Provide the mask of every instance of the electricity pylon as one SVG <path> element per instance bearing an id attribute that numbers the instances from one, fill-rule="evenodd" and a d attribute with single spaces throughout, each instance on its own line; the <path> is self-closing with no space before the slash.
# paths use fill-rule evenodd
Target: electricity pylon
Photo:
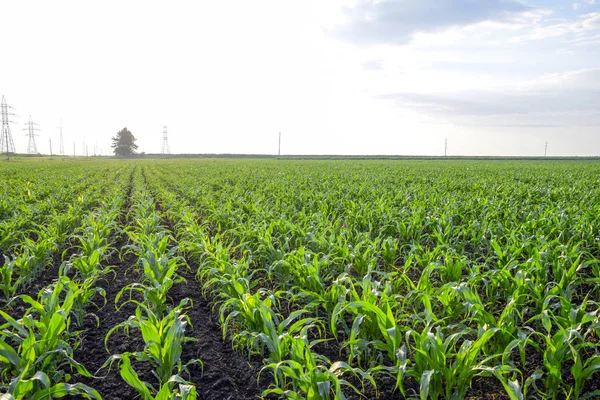
<path id="1" fill-rule="evenodd" d="M 163 126 L 163 140 L 161 154 L 166 155 L 170 154 L 170 150 L 168 142 L 168 139 L 167 126 Z"/>
<path id="2" fill-rule="evenodd" d="M 14 123 L 10 119 L 10 117 L 15 115 L 12 111 L 13 108 L 7 105 L 6 100 L 4 96 L 2 96 L 2 100 L 0 105 L 0 109 L 2 124 L 0 134 L 0 153 L 5 153 L 9 159 L 10 155 L 15 153 L 15 148 L 10 129 L 10 123 Z"/>
<path id="3" fill-rule="evenodd" d="M 28 154 L 39 154 L 36 144 L 35 140 L 35 136 L 39 136 L 34 132 L 36 131 L 40 131 L 37 124 L 32 121 L 32 117 L 30 116 L 25 128 L 22 130 L 26 130 L 28 131 L 27 135 L 29 138 L 27 153 Z"/>
<path id="4" fill-rule="evenodd" d="M 64 156 L 64 152 L 63 137 L 63 130 L 62 119 L 60 119 L 59 129 L 60 137 L 59 150 L 59 154 L 62 156 Z"/>

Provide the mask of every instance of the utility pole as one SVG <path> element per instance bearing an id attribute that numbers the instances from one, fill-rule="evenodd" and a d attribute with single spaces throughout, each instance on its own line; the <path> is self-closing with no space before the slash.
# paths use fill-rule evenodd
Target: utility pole
<path id="1" fill-rule="evenodd" d="M 59 152 L 60 156 L 64 156 L 65 154 L 64 155 L 63 137 L 63 132 L 62 119 L 60 119 L 60 123 L 59 128 L 60 135 Z"/>
<path id="2" fill-rule="evenodd" d="M 278 149 L 278 156 L 281 156 L 281 132 L 279 132 L 279 136 Z"/>
<path id="3" fill-rule="evenodd" d="M 544 157 L 547 157 L 548 143 L 546 140 L 545 145 L 545 152 Z"/>
<path id="4" fill-rule="evenodd" d="M 170 150 L 168 142 L 168 137 L 167 126 L 163 126 L 163 140 L 162 145 L 161 154 L 165 155 L 169 155 L 170 154 Z"/>
<path id="5" fill-rule="evenodd" d="M 52 146 L 51 139 L 49 139 L 50 154 L 50 158 L 51 160 L 53 155 L 52 152 Z"/>
<path id="6" fill-rule="evenodd" d="M 1 121 L 2 124 L 0 132 L 0 153 L 5 153 L 8 159 L 10 159 L 10 153 L 15 154 L 15 148 L 10 129 L 9 123 L 14 122 L 9 120 L 10 117 L 16 115 L 12 110 L 13 108 L 7 105 L 6 101 L 4 96 L 2 96 L 2 100 L 0 105 Z"/>
<path id="7" fill-rule="evenodd" d="M 77 157 L 76 156 L 75 147 L 75 142 L 73 142 L 73 158 Z"/>
<path id="8" fill-rule="evenodd" d="M 85 154 L 87 158 L 88 156 L 88 147 L 86 144 L 85 149 Z"/>
<path id="9" fill-rule="evenodd" d="M 446 137 L 445 142 L 445 150 L 444 155 L 446 158 L 447 154 L 448 140 L 448 139 Z"/>
<path id="10" fill-rule="evenodd" d="M 22 130 L 26 130 L 28 131 L 27 135 L 29 139 L 27 154 L 39 154 L 35 140 L 35 136 L 39 136 L 35 133 L 35 131 L 39 131 L 38 124 L 34 123 L 30 114 L 29 121 L 26 123 L 26 127 Z"/>

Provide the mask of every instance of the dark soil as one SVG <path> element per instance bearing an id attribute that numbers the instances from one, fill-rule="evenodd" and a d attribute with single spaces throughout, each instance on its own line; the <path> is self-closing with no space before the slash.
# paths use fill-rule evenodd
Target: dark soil
<path id="1" fill-rule="evenodd" d="M 95 319 L 88 318 L 82 328 L 81 341 L 80 346 L 74 351 L 74 359 L 86 367 L 95 378 L 87 378 L 75 374 L 73 381 L 85 383 L 97 390 L 105 400 L 127 398 L 132 399 L 137 397 L 137 392 L 121 379 L 117 361 L 111 368 L 100 369 L 112 354 L 120 354 L 127 351 L 138 351 L 143 349 L 143 342 L 139 333 L 131 329 L 128 336 L 121 330 L 114 333 L 107 342 L 108 352 L 104 345 L 104 340 L 108 332 L 115 326 L 128 319 L 134 312 L 135 308 L 133 304 L 127 304 L 116 310 L 115 299 L 120 290 L 124 287 L 140 280 L 141 273 L 134 268 L 137 260 L 134 254 L 125 251 L 124 247 L 129 244 L 128 236 L 122 231 L 114 244 L 115 251 L 110 257 L 107 264 L 112 266 L 113 273 L 108 274 L 97 282 L 97 286 L 104 288 L 106 292 L 106 305 L 98 310 L 93 304 L 88 307 L 89 312 L 98 316 L 99 326 Z M 131 222 L 128 215 L 131 205 L 131 194 L 133 187 L 133 173 L 131 173 L 126 199 L 120 218 L 119 226 L 126 226 Z M 149 366 L 142 363 L 132 362 L 133 367 L 144 381 L 155 383 L 155 379 L 151 374 Z M 119 306 L 123 303 L 121 298 Z"/>
<path id="2" fill-rule="evenodd" d="M 117 363 L 110 369 L 100 369 L 105 362 L 110 356 L 104 345 L 104 340 L 110 329 L 124 321 L 134 313 L 135 308 L 132 303 L 122 307 L 117 311 L 115 307 L 115 297 L 124 286 L 139 280 L 140 274 L 134 269 L 130 269 L 136 262 L 135 256 L 127 255 L 122 262 L 115 263 L 114 270 L 115 274 L 110 274 L 97 284 L 105 289 L 107 302 L 106 306 L 97 311 L 94 306 L 90 306 L 90 312 L 95 313 L 101 323 L 96 327 L 96 321 L 91 319 L 86 320 L 81 337 L 81 344 L 74 353 L 74 358 L 86 367 L 88 371 L 99 378 L 87 378 L 77 376 L 74 381 L 82 382 L 98 390 L 104 399 L 108 400 L 112 399 L 135 398 L 137 394 L 135 390 L 125 383 L 120 375 Z M 123 331 L 119 331 L 111 336 L 108 342 L 108 350 L 113 354 L 118 354 L 128 351 L 137 351 L 143 349 L 143 342 L 137 331 L 131 330 L 128 338 Z M 150 373 L 150 369 L 136 363 L 134 367 L 142 379 Z M 155 379 L 147 379 L 151 382 Z"/>
<path id="3" fill-rule="evenodd" d="M 509 398 L 501 384 L 495 377 L 477 377 L 472 380 L 470 389 L 468 390 L 466 398 L 472 400 L 478 399 L 501 400 L 509 399 Z"/>
<path id="4" fill-rule="evenodd" d="M 199 358 L 204 364 L 204 370 L 199 366 L 190 366 L 190 381 L 196 385 L 199 399 L 209 400 L 230 399 L 257 399 L 272 381 L 271 374 L 265 371 L 260 376 L 258 381 L 258 375 L 262 367 L 260 360 L 248 358 L 232 349 L 231 343 L 226 343 L 222 340 L 221 329 L 218 324 L 218 315 L 212 311 L 207 301 L 202 297 L 200 284 L 194 280 L 194 273 L 182 266 L 178 271 L 187 281 L 175 285 L 171 288 L 170 293 L 175 303 L 184 298 L 190 298 L 193 302 L 193 307 L 187 311 L 192 325 L 186 328 L 186 335 L 199 341 L 185 343 L 183 348 L 182 357 L 184 364 L 190 360 Z"/>
<path id="5" fill-rule="evenodd" d="M 186 327 L 186 335 L 197 340 L 187 342 L 183 347 L 181 359 L 184 365 L 191 360 L 200 359 L 203 365 L 193 363 L 188 366 L 189 376 L 184 372 L 182 377 L 195 385 L 198 393 L 198 400 L 257 399 L 272 380 L 270 373 L 264 372 L 257 380 L 262 365 L 259 359 L 249 359 L 240 353 L 233 351 L 230 343 L 225 343 L 222 339 L 221 330 L 217 323 L 218 317 L 211 309 L 209 303 L 202 297 L 199 283 L 195 281 L 193 269 L 188 270 L 185 266 L 181 266 L 178 272 L 187 281 L 177 283 L 171 288 L 169 293 L 172 304 L 178 304 L 184 297 L 192 300 L 194 306 L 186 311 L 192 325 Z M 111 368 L 100 369 L 111 354 L 139 351 L 145 346 L 137 329 L 129 329 L 129 335 L 120 330 L 112 335 L 107 343 L 109 354 L 104 346 L 104 339 L 108 331 L 134 314 L 135 306 L 129 303 L 116 311 L 114 300 L 119 291 L 128 284 L 140 281 L 142 273 L 134 268 L 136 262 L 135 255 L 128 253 L 122 261 L 117 257 L 110 260 L 116 274 L 107 275 L 106 279 L 97 283 L 106 290 L 107 305 L 99 310 L 92 306 L 89 312 L 94 312 L 100 320 L 99 327 L 93 319 L 86 321 L 80 347 L 76 350 L 74 358 L 85 366 L 97 378 L 74 377 L 73 381 L 84 383 L 96 389 L 105 400 L 138 398 L 136 391 L 121 379 L 117 361 Z M 142 381 L 149 382 L 157 389 L 157 380 L 152 373 L 152 369 L 148 363 L 140 362 L 132 362 L 133 366 Z M 124 234 L 115 247 L 120 251 L 127 243 Z M 165 225 L 171 227 L 169 221 L 165 221 Z"/>
<path id="6" fill-rule="evenodd" d="M 210 304 L 201 294 L 201 284 L 195 280 L 196 265 L 191 267 L 181 266 L 178 270 L 178 274 L 186 280 L 174 285 L 169 292 L 172 303 L 177 305 L 181 299 L 188 298 L 192 300 L 193 306 L 186 313 L 190 319 L 191 325 L 186 328 L 186 335 L 197 340 L 186 343 L 183 347 L 182 360 L 184 364 L 195 359 L 200 359 L 204 365 L 193 364 L 189 366 L 190 376 L 186 377 L 196 386 L 199 399 L 209 400 L 244 399 L 257 399 L 273 380 L 270 372 L 266 371 L 260 374 L 262 366 L 261 360 L 255 357 L 249 358 L 233 350 L 231 343 L 223 341 L 217 313 L 213 311 Z M 164 217 L 163 224 L 169 231 L 173 232 L 173 222 Z M 161 213 L 165 212 L 163 205 L 157 201 L 156 208 Z M 142 175 L 145 181 L 145 174 L 142 170 Z"/>

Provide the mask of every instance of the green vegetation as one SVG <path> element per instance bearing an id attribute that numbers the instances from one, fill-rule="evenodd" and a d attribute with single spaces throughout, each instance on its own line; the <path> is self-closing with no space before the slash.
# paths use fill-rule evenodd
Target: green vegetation
<path id="1" fill-rule="evenodd" d="M 86 317 L 94 319 L 93 307 L 131 308 L 131 317 L 113 326 L 105 337 L 107 348 L 117 333 L 142 338 L 139 350 L 105 355 L 103 372 L 117 365 L 121 378 L 144 399 L 194 399 L 203 389 L 194 385 L 188 368 L 203 365 L 201 350 L 193 359 L 182 358 L 182 346 L 194 346 L 197 339 L 186 336 L 196 301 L 175 295 L 178 285 L 193 283 L 219 316 L 222 337 L 238 352 L 264 359 L 260 375 L 273 377 L 264 394 L 293 399 L 343 399 L 349 396 L 434 399 L 460 399 L 486 391 L 513 399 L 587 399 L 600 397 L 600 163 L 596 161 L 561 161 L 223 160 L 40 162 L 8 163 L 0 167 L 0 230 L 2 309 L 0 319 L 0 391 L 13 399 L 49 398 L 68 393 L 94 399 L 106 394 L 92 389 L 95 374 L 73 358 Z M 114 253 L 136 259 L 129 269 L 140 276 L 121 288 L 114 301 L 107 302 L 103 278 L 119 273 L 107 260 Z M 24 293 L 55 265 L 56 278 L 40 291 L 37 300 Z M 152 370 L 150 381 L 137 373 L 140 364 Z M 128 242 L 114 248 L 118 236 Z M 190 268 L 195 281 L 182 273 Z M 80 378 L 92 384 L 71 383 Z"/>
<path id="2" fill-rule="evenodd" d="M 116 156 L 121 156 L 125 157 L 134 155 L 138 147 L 136 143 L 135 144 L 136 140 L 132 133 L 127 128 L 123 128 L 115 136 L 111 138 L 113 151 Z"/>

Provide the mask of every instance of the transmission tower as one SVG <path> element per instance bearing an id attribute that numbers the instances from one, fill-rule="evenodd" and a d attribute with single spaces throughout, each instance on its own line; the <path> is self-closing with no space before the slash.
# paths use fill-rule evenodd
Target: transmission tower
<path id="1" fill-rule="evenodd" d="M 63 132 L 62 119 L 60 119 L 59 129 L 60 137 L 59 150 L 59 154 L 62 156 L 64 156 L 64 152 L 63 137 Z"/>
<path id="2" fill-rule="evenodd" d="M 166 154 L 166 155 L 170 154 L 169 144 L 168 143 L 168 139 L 167 126 L 163 126 L 163 138 L 162 149 L 161 154 Z"/>
<path id="3" fill-rule="evenodd" d="M 37 148 L 35 141 L 35 136 L 39 136 L 35 133 L 35 131 L 39 131 L 38 124 L 37 124 L 32 121 L 32 117 L 30 115 L 29 120 L 26 124 L 26 128 L 22 129 L 28 131 L 27 136 L 29 137 L 29 141 L 28 145 L 27 154 L 39 154 Z"/>
<path id="4" fill-rule="evenodd" d="M 15 154 L 15 148 L 10 129 L 9 123 L 14 122 L 9 120 L 10 116 L 16 115 L 12 111 L 12 107 L 8 106 L 4 96 L 2 96 L 2 101 L 0 106 L 2 125 L 0 133 L 0 152 L 5 153 L 8 158 L 11 153 Z"/>

